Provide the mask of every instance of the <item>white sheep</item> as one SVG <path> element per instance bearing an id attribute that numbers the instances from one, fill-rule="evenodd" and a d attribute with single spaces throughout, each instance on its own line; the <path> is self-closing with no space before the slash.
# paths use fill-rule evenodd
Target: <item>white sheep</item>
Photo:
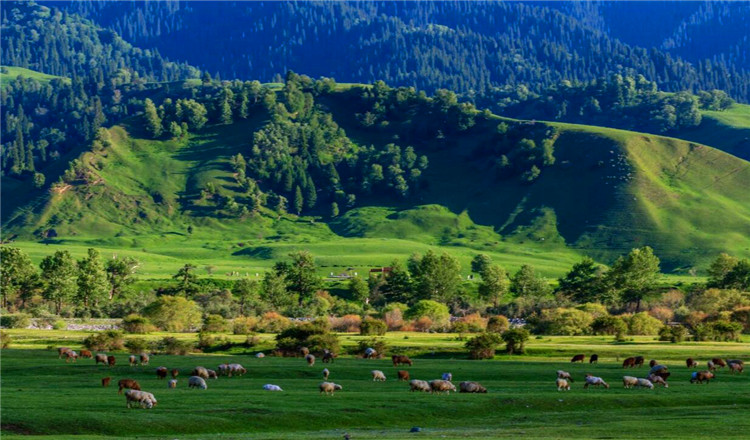
<path id="1" fill-rule="evenodd" d="M 278 385 L 270 384 L 265 384 L 263 387 L 264 390 L 269 391 L 284 391 Z"/>
<path id="2" fill-rule="evenodd" d="M 307 354 L 305 357 L 305 359 L 307 363 L 310 367 L 314 366 L 316 358 L 315 357 L 313 354 Z"/>
<path id="3" fill-rule="evenodd" d="M 256 354 L 256 358 L 264 358 L 265 356 L 265 354 L 261 352 L 260 352 Z"/>
<path id="4" fill-rule="evenodd" d="M 219 366 L 218 364 L 217 370 L 218 374 L 223 375 L 228 375 L 229 373 L 229 366 L 226 364 L 220 364 Z"/>
<path id="5" fill-rule="evenodd" d="M 386 377 L 384 373 L 382 371 L 378 370 L 372 370 L 371 373 L 374 382 L 375 381 L 386 381 Z"/>
<path id="6" fill-rule="evenodd" d="M 448 372 L 449 373 L 443 373 L 442 376 L 442 380 L 448 381 L 452 381 L 452 373 Z"/>
<path id="7" fill-rule="evenodd" d="M 241 376 L 247 372 L 247 370 L 240 364 L 235 363 L 231 364 L 228 364 L 229 376 L 236 375 Z"/>
<path id="8" fill-rule="evenodd" d="M 449 395 L 450 391 L 456 392 L 456 388 L 450 381 L 442 380 L 433 380 L 428 383 L 433 394 L 434 393 L 440 393 L 445 392 Z"/>
<path id="9" fill-rule="evenodd" d="M 131 403 L 136 403 L 143 408 L 147 408 L 150 409 L 158 403 L 153 395 L 153 394 L 143 391 L 131 389 L 125 392 L 127 408 L 131 408 Z"/>
<path id="10" fill-rule="evenodd" d="M 557 370 L 557 378 L 564 379 L 572 383 L 574 381 L 570 373 L 562 370 Z"/>
<path id="11" fill-rule="evenodd" d="M 608 389 L 609 385 L 600 377 L 597 377 L 590 374 L 586 375 L 586 381 L 584 385 L 585 390 L 586 389 L 590 386 L 597 386 L 595 387 L 603 386 Z"/>
<path id="12" fill-rule="evenodd" d="M 188 385 L 189 383 L 189 388 L 199 388 L 204 390 L 207 389 L 207 385 L 205 381 L 202 377 L 198 376 L 192 376 L 189 378 Z"/>
<path id="13" fill-rule="evenodd" d="M 666 388 L 668 388 L 668 385 L 665 379 L 660 376 L 658 376 L 653 374 L 648 377 L 648 379 L 655 385 L 661 385 Z"/>
<path id="14" fill-rule="evenodd" d="M 327 380 L 330 374 L 330 371 L 326 368 L 324 368 L 322 372 L 323 374 L 324 379 Z"/>
<path id="15" fill-rule="evenodd" d="M 176 388 L 177 384 L 177 380 L 173 379 L 168 381 L 168 388 Z"/>
<path id="16" fill-rule="evenodd" d="M 565 390 L 569 391 L 570 390 L 570 386 L 568 380 L 560 378 L 559 377 L 556 381 L 557 389 L 559 391 Z"/>
<path id="17" fill-rule="evenodd" d="M 652 389 L 654 389 L 654 385 L 653 384 L 650 380 L 641 378 L 639 378 L 638 380 L 637 378 L 638 386 L 640 387 Z"/>
<path id="18" fill-rule="evenodd" d="M 623 384 L 624 388 L 632 388 L 638 386 L 638 380 L 636 377 L 628 376 L 623 376 Z"/>
<path id="19" fill-rule="evenodd" d="M 130 355 L 128 359 L 129 359 L 129 364 L 131 367 L 137 365 L 137 359 L 135 355 Z"/>
<path id="20" fill-rule="evenodd" d="M 342 390 L 342 386 L 331 382 L 323 382 L 319 384 L 320 393 L 324 393 L 328 395 L 333 395 L 335 391 L 340 390 Z"/>
<path id="21" fill-rule="evenodd" d="M 431 390 L 430 386 L 428 382 L 422 380 L 418 380 L 414 379 L 409 382 L 410 387 L 410 391 L 431 392 Z"/>

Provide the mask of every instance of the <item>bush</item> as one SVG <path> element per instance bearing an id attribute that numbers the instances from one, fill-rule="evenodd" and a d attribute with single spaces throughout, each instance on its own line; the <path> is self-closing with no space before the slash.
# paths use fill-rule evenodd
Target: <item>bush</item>
<path id="1" fill-rule="evenodd" d="M 377 353 L 379 358 L 382 358 L 388 350 L 388 345 L 384 339 L 374 338 L 364 339 L 359 341 L 355 350 L 357 351 L 353 354 L 363 355 L 367 348 L 373 348 Z"/>
<path id="2" fill-rule="evenodd" d="M 293 356 L 297 355 L 301 347 L 307 347 L 312 351 L 321 352 L 325 349 L 335 352 L 339 350 L 338 341 L 335 335 L 330 334 L 330 327 L 327 320 L 323 318 L 297 326 L 288 328 L 280 333 L 276 337 L 276 350 L 284 356 Z"/>
<path id="3" fill-rule="evenodd" d="M 66 330 L 68 325 L 66 321 L 62 320 L 56 320 L 52 326 L 53 329 L 58 330 Z"/>
<path id="4" fill-rule="evenodd" d="M 597 318 L 592 322 L 591 327 L 593 334 L 598 335 L 623 335 L 627 333 L 628 327 L 624 320 L 621 317 L 608 315 L 606 316 L 602 316 Z"/>
<path id="5" fill-rule="evenodd" d="M 382 336 L 386 334 L 388 327 L 385 321 L 368 317 L 361 323 L 360 328 L 360 334 L 366 336 L 370 336 L 374 335 L 378 336 Z"/>
<path id="6" fill-rule="evenodd" d="M 412 325 L 414 331 L 428 332 L 433 328 L 433 322 L 428 316 L 424 316 L 414 321 Z"/>
<path id="7" fill-rule="evenodd" d="M 137 334 L 145 334 L 155 330 L 155 327 L 151 323 L 149 319 L 140 315 L 136 314 L 131 314 L 122 319 L 122 328 L 126 333 Z"/>
<path id="8" fill-rule="evenodd" d="M 665 325 L 659 332 L 659 340 L 664 341 L 669 341 L 673 343 L 677 343 L 682 342 L 687 338 L 688 332 L 686 328 L 681 325 L 677 325 L 673 326 Z"/>
<path id="9" fill-rule="evenodd" d="M 481 317 L 478 313 L 473 313 L 460 318 L 453 322 L 453 331 L 458 333 L 469 332 L 475 333 L 484 332 L 487 326 L 487 320 Z M 462 331 L 457 331 L 456 327 L 458 324 L 458 330 L 464 330 Z"/>
<path id="10" fill-rule="evenodd" d="M 181 341 L 174 337 L 165 337 L 157 344 L 158 350 L 163 353 L 173 355 L 185 355 L 194 350 L 194 345 L 189 341 Z"/>
<path id="11" fill-rule="evenodd" d="M 510 328 L 509 320 L 505 316 L 501 315 L 497 315 L 489 318 L 486 329 L 489 333 L 490 332 L 501 334 Z"/>
<path id="12" fill-rule="evenodd" d="M 400 303 L 391 303 L 383 309 L 383 317 L 390 331 L 399 330 L 404 324 L 404 318 L 403 320 L 404 312 L 409 308 L 405 305 Z"/>
<path id="13" fill-rule="evenodd" d="M 674 311 L 670 308 L 662 306 L 658 306 L 650 309 L 649 314 L 653 317 L 659 320 L 664 323 L 668 323 L 668 322 L 673 320 L 674 316 Z"/>
<path id="14" fill-rule="evenodd" d="M 720 320 L 712 323 L 713 339 L 717 341 L 739 341 L 741 332 L 743 327 L 740 323 Z"/>
<path id="15" fill-rule="evenodd" d="M 693 339 L 696 341 L 707 341 L 713 339 L 713 329 L 711 324 L 705 323 L 700 323 L 693 326 Z"/>
<path id="16" fill-rule="evenodd" d="M 628 326 L 628 333 L 631 335 L 656 335 L 663 325 L 661 321 L 651 316 L 645 312 L 640 312 L 624 318 Z"/>
<path id="17" fill-rule="evenodd" d="M 1 349 L 5 349 L 9 348 L 12 342 L 12 337 L 8 334 L 5 332 L 0 331 L 0 347 Z"/>
<path id="18" fill-rule="evenodd" d="M 256 328 L 258 324 L 258 320 L 254 317 L 249 317 L 241 316 L 234 319 L 232 325 L 233 332 L 235 335 L 248 334 L 252 333 Z"/>
<path id="19" fill-rule="evenodd" d="M 495 354 L 497 346 L 503 341 L 499 334 L 489 332 L 485 332 L 473 338 L 466 342 L 465 346 L 469 351 L 470 357 L 473 359 L 492 359 Z"/>
<path id="20" fill-rule="evenodd" d="M 605 316 L 609 315 L 607 308 L 603 305 L 599 303 L 585 303 L 576 307 L 576 309 L 586 312 L 592 315 L 594 319 Z"/>
<path id="21" fill-rule="evenodd" d="M 539 334 L 566 335 L 582 335 L 591 333 L 591 325 L 594 320 L 593 316 L 589 313 L 576 309 L 562 308 L 551 309 L 543 310 L 535 325 L 535 332 Z"/>
<path id="22" fill-rule="evenodd" d="M 163 330 L 173 332 L 178 332 L 191 331 L 202 324 L 202 316 L 200 308 L 195 302 L 182 297 L 165 295 L 160 297 L 145 308 L 143 314 L 150 319 L 155 325 Z"/>
<path id="23" fill-rule="evenodd" d="M 525 344 L 528 340 L 530 335 L 527 329 L 518 327 L 508 330 L 501 335 L 502 339 L 506 344 L 506 352 L 509 354 L 525 354 Z"/>
<path id="24" fill-rule="evenodd" d="M 750 307 L 739 307 L 732 312 L 731 319 L 732 321 L 740 323 L 742 325 L 745 332 L 750 332 Z"/>
<path id="25" fill-rule="evenodd" d="M 450 320 L 450 315 L 448 307 L 446 305 L 430 300 L 420 300 L 407 310 L 405 316 L 409 319 L 413 319 L 418 320 L 425 317 L 430 319 L 431 323 L 430 329 L 436 330 L 449 328 Z"/>
<path id="26" fill-rule="evenodd" d="M 326 333 L 324 334 L 317 334 L 312 336 L 307 339 L 306 344 L 310 351 L 316 353 L 323 353 L 327 350 L 333 353 L 337 353 L 340 351 L 340 347 L 338 337 L 332 333 Z"/>
<path id="27" fill-rule="evenodd" d="M 248 348 L 252 348 L 258 345 L 261 341 L 260 337 L 256 334 L 252 333 L 248 334 L 245 342 L 245 346 Z"/>
<path id="28" fill-rule="evenodd" d="M 358 315 L 348 314 L 341 317 L 333 317 L 329 318 L 330 325 L 333 330 L 343 332 L 359 332 L 361 329 L 362 318 Z"/>
<path id="29" fill-rule="evenodd" d="M 145 352 L 149 350 L 149 342 L 143 338 L 133 338 L 129 339 L 125 342 L 125 346 L 129 352 L 133 354 L 137 354 Z"/>
<path id="30" fill-rule="evenodd" d="M 272 333 L 278 333 L 284 331 L 292 325 L 289 319 L 275 312 L 266 312 L 262 317 L 258 325 L 258 330 L 263 332 Z"/>
<path id="31" fill-rule="evenodd" d="M 122 350 L 125 348 L 123 335 L 121 331 L 109 330 L 92 334 L 85 338 L 82 343 L 87 349 L 94 351 L 111 351 Z"/>
<path id="32" fill-rule="evenodd" d="M 20 329 L 27 328 L 31 324 L 31 320 L 29 315 L 24 313 L 20 313 L 16 314 L 5 314 L 0 317 L 0 324 L 3 328 L 16 329 Z"/>
<path id="33" fill-rule="evenodd" d="M 223 332 L 227 330 L 228 324 L 227 320 L 222 316 L 217 314 L 213 314 L 206 317 L 203 324 L 202 331 L 207 332 L 211 332 L 216 333 Z"/>

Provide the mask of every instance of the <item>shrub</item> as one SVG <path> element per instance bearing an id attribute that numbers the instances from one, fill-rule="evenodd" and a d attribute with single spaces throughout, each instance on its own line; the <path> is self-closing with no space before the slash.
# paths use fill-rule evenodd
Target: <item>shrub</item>
<path id="1" fill-rule="evenodd" d="M 731 319 L 732 321 L 740 323 L 742 325 L 745 332 L 750 332 L 750 307 L 739 307 L 732 312 Z"/>
<path id="2" fill-rule="evenodd" d="M 528 340 L 530 335 L 528 330 L 520 327 L 507 330 L 501 335 L 502 339 L 506 344 L 506 352 L 510 354 L 525 354 L 525 344 Z"/>
<path id="3" fill-rule="evenodd" d="M 88 349 L 94 351 L 108 351 L 123 350 L 125 346 L 122 332 L 113 330 L 109 330 L 100 332 L 89 335 L 83 341 L 83 345 Z"/>
<path id="4" fill-rule="evenodd" d="M 693 339 L 696 341 L 707 341 L 713 339 L 713 329 L 711 324 L 705 323 L 699 323 L 692 327 L 693 329 Z"/>
<path id="5" fill-rule="evenodd" d="M 413 326 L 414 331 L 419 331 L 426 332 L 433 328 L 433 322 L 428 316 L 424 316 L 414 321 Z"/>
<path id="6" fill-rule="evenodd" d="M 236 335 L 245 334 L 249 334 L 253 332 L 258 324 L 258 319 L 254 317 L 241 316 L 234 319 L 232 325 L 233 333 Z"/>
<path id="7" fill-rule="evenodd" d="M 248 348 L 252 348 L 257 346 L 261 341 L 260 337 L 256 334 L 252 333 L 248 334 L 245 342 L 245 346 Z"/>
<path id="8" fill-rule="evenodd" d="M 405 305 L 400 303 L 393 303 L 386 306 L 383 310 L 383 317 L 390 331 L 399 330 L 404 324 L 404 318 L 403 320 L 404 312 L 409 308 Z"/>
<path id="9" fill-rule="evenodd" d="M 311 352 L 318 353 L 322 353 L 327 350 L 333 353 L 337 353 L 340 351 L 340 347 L 338 337 L 332 333 L 326 333 L 324 334 L 318 334 L 310 336 L 307 340 L 306 343 Z"/>
<path id="10" fill-rule="evenodd" d="M 58 330 L 63 330 L 67 329 L 67 325 L 66 321 L 62 320 L 56 320 L 52 326 L 53 329 Z"/>
<path id="11" fill-rule="evenodd" d="M 228 324 L 227 320 L 222 316 L 217 314 L 213 314 L 206 317 L 203 324 L 202 331 L 207 332 L 211 332 L 215 333 L 227 331 Z"/>
<path id="12" fill-rule="evenodd" d="M 328 318 L 332 329 L 336 331 L 347 332 L 356 332 L 360 331 L 360 327 L 362 320 L 360 316 L 352 314 L 348 314 L 341 317 L 334 317 Z"/>
<path id="13" fill-rule="evenodd" d="M 494 357 L 497 346 L 502 342 L 501 336 L 495 333 L 487 332 L 478 335 L 466 342 L 465 346 L 469 351 L 470 357 L 473 359 L 490 359 Z"/>
<path id="14" fill-rule="evenodd" d="M 384 339 L 374 338 L 370 338 L 368 339 L 364 339 L 359 341 L 355 350 L 357 355 L 363 355 L 367 348 L 373 348 L 377 353 L 379 358 L 382 358 L 388 350 L 388 345 Z"/>
<path id="15" fill-rule="evenodd" d="M 651 316 L 645 312 L 640 312 L 624 318 L 628 326 L 628 333 L 631 335 L 657 335 L 663 324 L 661 321 Z"/>
<path id="16" fill-rule="evenodd" d="M 193 343 L 189 341 L 182 341 L 174 337 L 165 337 L 157 344 L 158 350 L 166 354 L 175 355 L 185 355 L 192 351 L 193 351 L 194 347 Z"/>
<path id="17" fill-rule="evenodd" d="M 276 350 L 284 356 L 293 356 L 297 354 L 300 347 L 307 347 L 312 351 L 322 352 L 325 348 L 335 353 L 339 350 L 338 341 L 335 335 L 330 334 L 330 327 L 326 319 L 315 319 L 317 320 L 288 328 L 276 335 Z"/>
<path id="18" fill-rule="evenodd" d="M 470 332 L 475 333 L 484 332 L 487 326 L 487 319 L 481 317 L 481 316 L 477 313 L 467 315 L 456 320 L 453 324 L 454 330 L 452 331 L 462 333 L 455 330 L 456 325 L 460 323 L 465 325 L 462 326 L 460 324 L 459 327 L 463 327 L 463 332 Z"/>
<path id="19" fill-rule="evenodd" d="M 137 314 L 131 314 L 122 319 L 122 328 L 126 333 L 139 334 L 145 334 L 150 332 L 154 330 L 155 328 L 151 323 L 149 319 Z"/>
<path id="20" fill-rule="evenodd" d="M 688 332 L 684 326 L 678 325 L 673 326 L 665 325 L 659 332 L 659 340 L 664 341 L 669 341 L 673 343 L 683 342 L 687 338 Z"/>
<path id="21" fill-rule="evenodd" d="M 501 334 L 510 328 L 510 324 L 508 318 L 502 315 L 497 315 L 489 318 L 486 329 L 488 332 L 492 332 L 496 333 Z"/>
<path id="22" fill-rule="evenodd" d="M 19 313 L 17 314 L 5 314 L 0 317 L 0 325 L 4 328 L 14 328 L 12 329 L 27 328 L 31 324 L 30 315 L 23 313 Z"/>
<path id="23" fill-rule="evenodd" d="M 562 308 L 551 309 L 543 310 L 535 325 L 535 332 L 543 334 L 564 335 L 581 335 L 591 333 L 591 325 L 594 319 L 591 314 L 578 309 Z"/>
<path id="24" fill-rule="evenodd" d="M 275 312 L 267 312 L 262 316 L 260 321 L 258 325 L 258 330 L 269 333 L 278 333 L 284 331 L 292 325 L 289 319 Z"/>
<path id="25" fill-rule="evenodd" d="M 386 334 L 388 327 L 385 321 L 368 317 L 361 323 L 360 328 L 360 334 L 367 336 L 373 335 L 382 336 Z"/>
<path id="26" fill-rule="evenodd" d="M 450 315 L 448 307 L 446 305 L 430 300 L 420 300 L 407 310 L 405 316 L 410 319 L 418 320 L 421 318 L 426 317 L 430 319 L 431 323 L 430 328 L 435 330 L 447 328 L 450 323 Z"/>
<path id="27" fill-rule="evenodd" d="M 125 346 L 129 352 L 133 354 L 137 354 L 142 353 L 148 351 L 149 347 L 148 341 L 143 338 L 133 338 L 129 339 L 125 342 Z"/>
<path id="28" fill-rule="evenodd" d="M 202 319 L 200 307 L 195 302 L 182 297 L 165 295 L 160 297 L 145 308 L 143 314 L 150 319 L 155 325 L 163 330 L 174 332 L 179 332 L 190 331 L 200 326 L 202 322 Z"/>
<path id="29" fill-rule="evenodd" d="M 602 316 L 597 318 L 592 322 L 591 327 L 593 334 L 600 335 L 624 335 L 628 330 L 628 326 L 622 318 L 618 316 L 606 315 L 608 316 Z"/>
<path id="30" fill-rule="evenodd" d="M 649 314 L 653 317 L 659 320 L 664 323 L 666 323 L 673 320 L 674 316 L 674 311 L 667 307 L 662 306 L 658 306 L 650 309 Z"/>
<path id="31" fill-rule="evenodd" d="M 739 323 L 720 320 L 712 323 L 713 336 L 714 340 L 721 341 L 739 341 L 742 329 L 742 325 Z"/>
<path id="32" fill-rule="evenodd" d="M 9 348 L 12 342 L 12 338 L 8 333 L 0 331 L 0 347 L 1 349 L 5 349 Z"/>
<path id="33" fill-rule="evenodd" d="M 592 315 L 594 319 L 604 316 L 608 316 L 609 312 L 605 306 L 599 303 L 585 303 L 576 307 L 576 309 L 586 312 Z"/>

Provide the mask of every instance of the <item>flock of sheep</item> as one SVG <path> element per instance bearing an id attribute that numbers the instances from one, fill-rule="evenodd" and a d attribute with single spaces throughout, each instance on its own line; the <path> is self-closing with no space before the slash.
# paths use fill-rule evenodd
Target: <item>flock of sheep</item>
<path id="1" fill-rule="evenodd" d="M 208 389 L 206 381 L 221 376 L 241 376 L 247 373 L 247 369 L 236 363 L 219 365 L 215 371 L 198 365 L 192 370 L 188 379 L 188 388 Z M 408 381 L 411 392 L 446 393 L 457 392 L 451 373 L 443 373 L 442 378 L 429 381 L 411 379 L 408 370 L 397 370 L 398 381 Z M 622 378 L 624 388 L 634 388 L 639 387 L 653 389 L 657 385 L 668 387 L 667 380 L 671 374 L 666 366 L 651 359 L 649 374 L 644 378 L 627 375 Z M 128 409 L 134 405 L 148 409 L 156 405 L 157 401 L 153 394 L 142 390 L 135 379 L 121 379 L 118 383 L 118 393 L 125 391 L 126 402 Z M 690 383 L 707 383 L 712 379 L 717 368 L 727 367 L 731 373 L 741 373 L 745 370 L 743 361 L 735 359 L 725 361 L 719 358 L 714 358 L 706 363 L 709 370 L 692 372 Z M 113 355 L 99 354 L 93 355 L 89 350 L 81 350 L 80 354 L 66 347 L 59 347 L 58 358 L 65 358 L 66 362 L 75 361 L 80 357 L 95 359 L 96 364 L 102 363 L 111 367 L 116 365 L 116 359 Z M 324 381 L 318 385 L 321 394 L 332 395 L 342 389 L 341 385 L 328 381 L 331 372 L 325 367 L 322 372 Z M 158 379 L 166 379 L 170 373 L 172 378 L 166 383 L 169 388 L 176 388 L 179 370 L 160 366 L 155 371 Z M 558 391 L 570 390 L 570 384 L 575 381 L 569 372 L 558 369 L 556 384 Z M 487 393 L 487 389 L 477 382 L 465 381 L 459 384 L 458 393 Z M 609 384 L 601 378 L 590 374 L 586 374 L 583 388 L 596 387 L 610 388 Z M 622 368 L 635 368 L 643 366 L 645 359 L 641 356 L 625 358 Z M 148 365 L 150 358 L 148 354 L 140 354 L 139 356 L 129 355 L 129 366 Z M 391 357 L 394 368 L 400 365 L 413 365 L 413 361 L 407 356 L 395 355 Z M 316 359 L 305 347 L 299 350 L 309 367 L 314 366 Z M 378 382 L 386 381 L 386 374 L 380 370 L 371 370 L 372 380 Z M 283 391 L 280 386 L 273 384 L 264 384 L 263 389 L 267 391 Z M 333 353 L 326 351 L 323 355 L 323 362 L 332 363 L 335 357 Z M 687 358 L 686 362 L 687 368 L 698 368 L 698 363 L 692 358 Z M 377 352 L 371 348 L 364 353 L 365 358 L 377 358 Z M 572 357 L 571 362 L 584 362 L 585 356 L 581 354 Z M 101 385 L 105 387 L 110 385 L 111 377 L 104 377 Z M 592 355 L 589 363 L 598 363 L 598 355 Z M 264 358 L 264 353 L 258 353 L 255 357 Z"/>

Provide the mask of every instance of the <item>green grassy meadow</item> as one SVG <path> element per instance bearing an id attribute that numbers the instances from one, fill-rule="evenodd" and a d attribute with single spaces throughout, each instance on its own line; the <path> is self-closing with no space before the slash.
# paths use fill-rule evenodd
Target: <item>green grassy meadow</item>
<path id="1" fill-rule="evenodd" d="M 672 344 L 655 341 L 653 337 L 637 337 L 632 341 L 616 345 L 610 337 L 546 337 L 529 341 L 529 355 L 511 357 L 503 355 L 489 361 L 468 361 L 456 334 L 389 333 L 386 338 L 393 352 L 412 354 L 415 366 L 397 368 L 409 370 L 412 378 L 430 380 L 452 371 L 455 384 L 464 380 L 477 380 L 489 389 L 487 394 L 433 395 L 409 392 L 407 384 L 394 380 L 396 370 L 387 359 L 370 361 L 343 355 L 332 364 L 307 367 L 301 358 L 254 358 L 253 352 L 270 348 L 272 335 L 264 335 L 258 348 L 234 354 L 199 354 L 187 356 L 153 356 L 149 367 L 128 367 L 126 353 L 117 353 L 118 367 L 95 366 L 90 358 L 66 365 L 52 348 L 62 345 L 76 347 L 85 332 L 9 330 L 18 344 L 2 352 L 2 432 L 4 438 L 137 438 L 317 439 L 340 438 L 347 432 L 354 438 L 682 438 L 706 438 L 707 432 L 714 438 L 742 438 L 750 427 L 750 376 L 719 371 L 715 381 L 706 385 L 691 385 L 684 359 L 691 355 L 702 362 L 713 356 L 749 359 L 748 343 L 692 343 Z M 638 354 L 667 363 L 673 374 L 669 388 L 625 390 L 620 384 L 623 374 L 645 376 L 648 367 L 624 371 L 620 366 L 621 358 Z M 153 410 L 126 409 L 124 396 L 117 395 L 116 387 L 101 388 L 101 377 L 137 379 L 144 390 L 154 393 L 159 403 Z M 224 362 L 239 362 L 249 370 L 245 376 L 210 380 L 206 391 L 187 389 L 188 372 L 197 365 L 213 368 Z M 331 370 L 331 380 L 344 386 L 334 397 L 320 395 L 317 388 L 324 366 Z M 177 390 L 170 389 L 152 373 L 156 366 L 181 369 Z M 576 380 L 570 392 L 557 392 L 554 383 L 556 369 L 570 370 Z M 589 372 L 602 377 L 611 385 L 611 389 L 583 389 L 583 375 Z M 569 364 L 571 354 L 598 352 L 600 364 Z M 389 379 L 383 383 L 371 382 L 370 370 L 381 369 Z M 356 343 L 359 335 L 341 334 L 343 349 Z M 261 387 L 268 382 L 282 386 L 283 393 L 264 392 Z M 412 426 L 423 428 L 421 433 L 408 433 Z M 181 338 L 195 338 L 195 334 L 182 334 Z"/>

